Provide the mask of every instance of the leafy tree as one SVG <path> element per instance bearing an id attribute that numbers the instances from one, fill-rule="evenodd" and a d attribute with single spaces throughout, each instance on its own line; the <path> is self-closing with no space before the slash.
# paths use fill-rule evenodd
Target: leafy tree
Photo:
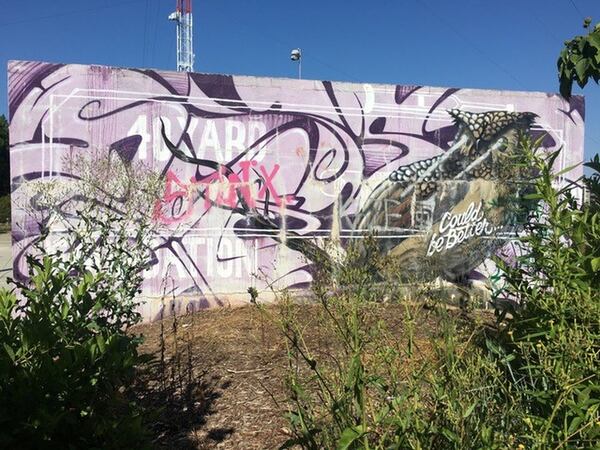
<path id="1" fill-rule="evenodd" d="M 600 79 L 600 23 L 596 24 L 592 29 L 591 24 L 592 19 L 588 17 L 584 21 L 584 29 L 591 31 L 586 35 L 579 35 L 570 40 L 565 41 L 565 46 L 561 52 L 557 62 L 560 87 L 560 92 L 566 99 L 570 98 L 574 81 L 582 88 L 587 84 L 591 77 L 597 84 Z"/>
<path id="2" fill-rule="evenodd" d="M 4 115 L 0 115 L 0 196 L 8 194 L 10 191 L 10 180 L 9 157 L 9 146 L 8 123 Z"/>
<path id="3" fill-rule="evenodd" d="M 561 52 L 557 62 L 559 82 L 561 95 L 567 99 L 571 97 L 573 82 L 576 82 L 582 88 L 587 84 L 590 78 L 598 84 L 600 80 L 600 23 L 596 24 L 592 29 L 591 25 L 592 19 L 589 17 L 584 20 L 583 26 L 585 30 L 590 30 L 588 34 L 577 36 L 565 42 L 565 46 Z M 592 177 L 584 177 L 583 181 L 590 195 L 590 207 L 593 212 L 600 211 L 600 155 L 595 155 L 585 166 L 593 170 Z"/>
<path id="4" fill-rule="evenodd" d="M 4 224 L 10 222 L 11 214 L 10 195 L 10 177 L 9 154 L 8 124 L 6 118 L 2 115 L 0 115 L 0 224 Z"/>

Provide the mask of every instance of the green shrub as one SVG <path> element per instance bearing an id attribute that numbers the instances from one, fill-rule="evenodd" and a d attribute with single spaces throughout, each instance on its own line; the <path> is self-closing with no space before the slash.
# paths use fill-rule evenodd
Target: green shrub
<path id="1" fill-rule="evenodd" d="M 515 414 L 507 401 L 510 397 L 497 387 L 504 382 L 504 374 L 485 349 L 482 322 L 462 320 L 460 312 L 447 313 L 446 309 L 421 301 L 419 292 L 413 297 L 399 294 L 396 277 L 382 283 L 378 268 L 389 267 L 388 262 L 378 256 L 371 240 L 367 239 L 365 245 L 351 247 L 337 272 L 335 282 L 316 270 L 314 293 L 322 316 L 308 326 L 303 323 L 298 305 L 282 300 L 280 323 L 288 344 L 289 368 L 287 382 L 289 397 L 288 419 L 293 436 L 283 446 L 299 445 L 306 449 L 337 448 L 406 448 L 423 449 L 504 448 L 508 441 L 507 429 Z M 328 348 L 315 348 L 308 344 L 307 333 L 325 336 Z M 397 319 L 402 325 L 390 328 L 390 317 L 386 317 L 391 311 L 402 314 Z M 382 296 L 392 300 L 393 306 L 381 302 Z"/>
<path id="2" fill-rule="evenodd" d="M 146 441 L 140 409 L 129 396 L 137 365 L 143 361 L 136 351 L 141 338 L 126 331 L 140 319 L 136 297 L 151 256 L 149 246 L 152 234 L 150 215 L 159 184 L 152 176 L 110 159 L 76 162 L 81 170 L 80 182 L 75 186 L 44 183 L 31 187 L 36 191 L 34 209 L 46 213 L 40 220 L 42 233 L 33 250 L 27 257 L 29 276 L 26 282 L 16 282 L 13 292 L 0 290 L 0 448 L 142 448 Z M 72 188 L 85 201 L 70 209 L 62 207 Z"/>
<path id="3" fill-rule="evenodd" d="M 582 205 L 572 194 L 570 186 L 556 188 L 560 174 L 554 173 L 552 168 L 558 152 L 546 156 L 535 151 L 525 141 L 524 146 L 529 153 L 529 163 L 540 173 L 533 184 L 534 192 L 528 198 L 540 203 L 533 213 L 521 240 L 523 252 L 514 266 L 498 261 L 504 273 L 504 295 L 517 303 L 500 342 L 493 350 L 504 358 L 506 374 L 515 389 L 520 392 L 522 417 L 528 427 L 521 439 L 534 448 L 597 448 L 600 444 L 600 278 L 600 215 L 596 196 L 592 194 L 592 203 Z M 598 192 L 599 185 L 597 173 L 588 180 L 593 192 Z"/>
<path id="4" fill-rule="evenodd" d="M 32 285 L 21 292 L 27 300 L 25 306 L 18 302 L 15 295 L 6 291 L 0 291 L 0 368 L 0 446 L 4 448 L 123 448 L 138 444 L 142 436 L 141 416 L 125 395 L 125 388 L 133 381 L 135 364 L 139 362 L 136 339 L 103 325 L 105 319 L 98 313 L 104 310 L 109 293 L 96 288 L 105 281 L 101 274 L 86 273 L 73 277 L 61 268 L 57 268 L 53 257 L 44 257 L 40 262 L 31 262 Z"/>
<path id="5" fill-rule="evenodd" d="M 120 448 L 139 443 L 143 436 L 140 413 L 126 395 L 126 388 L 133 382 L 135 365 L 141 361 L 136 349 L 140 339 L 126 333 L 127 327 L 139 321 L 139 315 L 135 310 L 135 302 L 127 301 L 139 286 L 139 275 L 144 266 L 140 260 L 122 258 L 124 250 L 133 256 L 141 251 L 127 236 L 113 237 L 93 248 L 93 254 L 112 255 L 114 259 L 108 258 L 89 264 L 90 239 L 80 234 L 81 239 L 69 254 L 59 252 L 38 256 L 28 256 L 29 282 L 18 285 L 21 300 L 12 292 L 0 291 L 0 413 L 0 447 L 49 448 Z M 87 219 L 89 225 L 102 229 L 109 224 Z M 117 284 L 115 276 L 124 276 Z"/>
<path id="6" fill-rule="evenodd" d="M 0 196 L 0 225 L 3 224 L 10 223 L 11 219 L 11 202 L 10 195 Z"/>
<path id="7" fill-rule="evenodd" d="M 521 142 L 525 159 L 514 163 L 526 165 L 522 173 L 537 173 L 525 197 L 504 205 L 522 218 L 521 207 L 535 208 L 520 239 L 522 252 L 515 266 L 497 261 L 503 272 L 504 285 L 501 294 L 514 309 L 498 311 L 498 323 L 450 312 L 420 295 L 410 298 L 397 287 L 397 277 L 379 278 L 389 264 L 370 250 L 350 248 L 347 257 L 333 273 L 317 268 L 314 278 L 314 295 L 322 313 L 321 320 L 306 326 L 300 318 L 299 306 L 283 300 L 280 323 L 288 345 L 289 423 L 293 436 L 283 447 L 298 445 L 306 449 L 330 448 L 490 449 L 513 448 L 600 448 L 600 215 L 594 195 L 590 204 L 581 205 L 567 188 L 556 188 L 557 177 L 552 168 L 557 153 L 544 157 L 535 150 L 536 144 L 524 137 Z M 389 320 L 382 320 L 382 297 L 402 306 L 401 331 L 388 328 Z M 306 344 L 308 332 L 327 336 L 327 349 L 318 349 Z M 598 176 L 588 179 L 592 192 L 598 192 Z"/>

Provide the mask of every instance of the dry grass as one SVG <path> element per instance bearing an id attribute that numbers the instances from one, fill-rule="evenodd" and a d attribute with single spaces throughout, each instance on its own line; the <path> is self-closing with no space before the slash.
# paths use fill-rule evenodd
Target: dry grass
<path id="1" fill-rule="evenodd" d="M 151 409 L 162 408 L 152 420 L 152 431 L 155 443 L 161 448 L 236 449 L 264 449 L 277 448 L 289 437 L 284 416 L 287 410 L 285 380 L 288 361 L 284 337 L 277 325 L 269 316 L 278 317 L 278 306 L 268 306 L 263 313 L 258 308 L 250 306 L 239 308 L 206 310 L 180 318 L 135 327 L 134 332 L 143 334 L 146 339 L 140 349 L 142 353 L 154 356 L 154 362 L 145 367 L 140 376 L 140 389 L 143 404 Z M 336 353 L 330 336 L 325 335 L 322 327 L 315 326 L 322 315 L 318 305 L 297 305 L 301 310 L 299 318 L 306 331 L 307 343 L 320 358 L 327 358 Z M 432 358 L 431 339 L 438 327 L 438 317 L 425 311 L 419 317 L 414 329 L 415 361 L 425 358 Z M 405 339 L 403 325 L 404 307 L 397 305 L 373 304 L 373 316 L 375 320 L 383 320 L 393 336 L 396 345 L 404 345 Z M 164 348 L 164 356 L 161 364 L 161 347 Z"/>

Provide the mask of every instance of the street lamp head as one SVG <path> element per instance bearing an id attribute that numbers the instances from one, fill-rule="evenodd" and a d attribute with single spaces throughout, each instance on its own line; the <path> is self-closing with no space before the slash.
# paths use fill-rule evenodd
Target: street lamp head
<path id="1" fill-rule="evenodd" d="M 292 61 L 299 61 L 301 58 L 301 50 L 299 49 L 293 49 L 291 52 L 290 57 Z"/>

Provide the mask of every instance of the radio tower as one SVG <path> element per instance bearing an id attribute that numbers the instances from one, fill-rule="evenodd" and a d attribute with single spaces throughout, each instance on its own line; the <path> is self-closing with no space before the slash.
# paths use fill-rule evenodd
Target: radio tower
<path id="1" fill-rule="evenodd" d="M 192 0 L 176 0 L 176 11 L 170 14 L 168 19 L 176 22 L 177 28 L 177 71 L 181 71 L 192 72 L 194 60 L 192 30 Z"/>

